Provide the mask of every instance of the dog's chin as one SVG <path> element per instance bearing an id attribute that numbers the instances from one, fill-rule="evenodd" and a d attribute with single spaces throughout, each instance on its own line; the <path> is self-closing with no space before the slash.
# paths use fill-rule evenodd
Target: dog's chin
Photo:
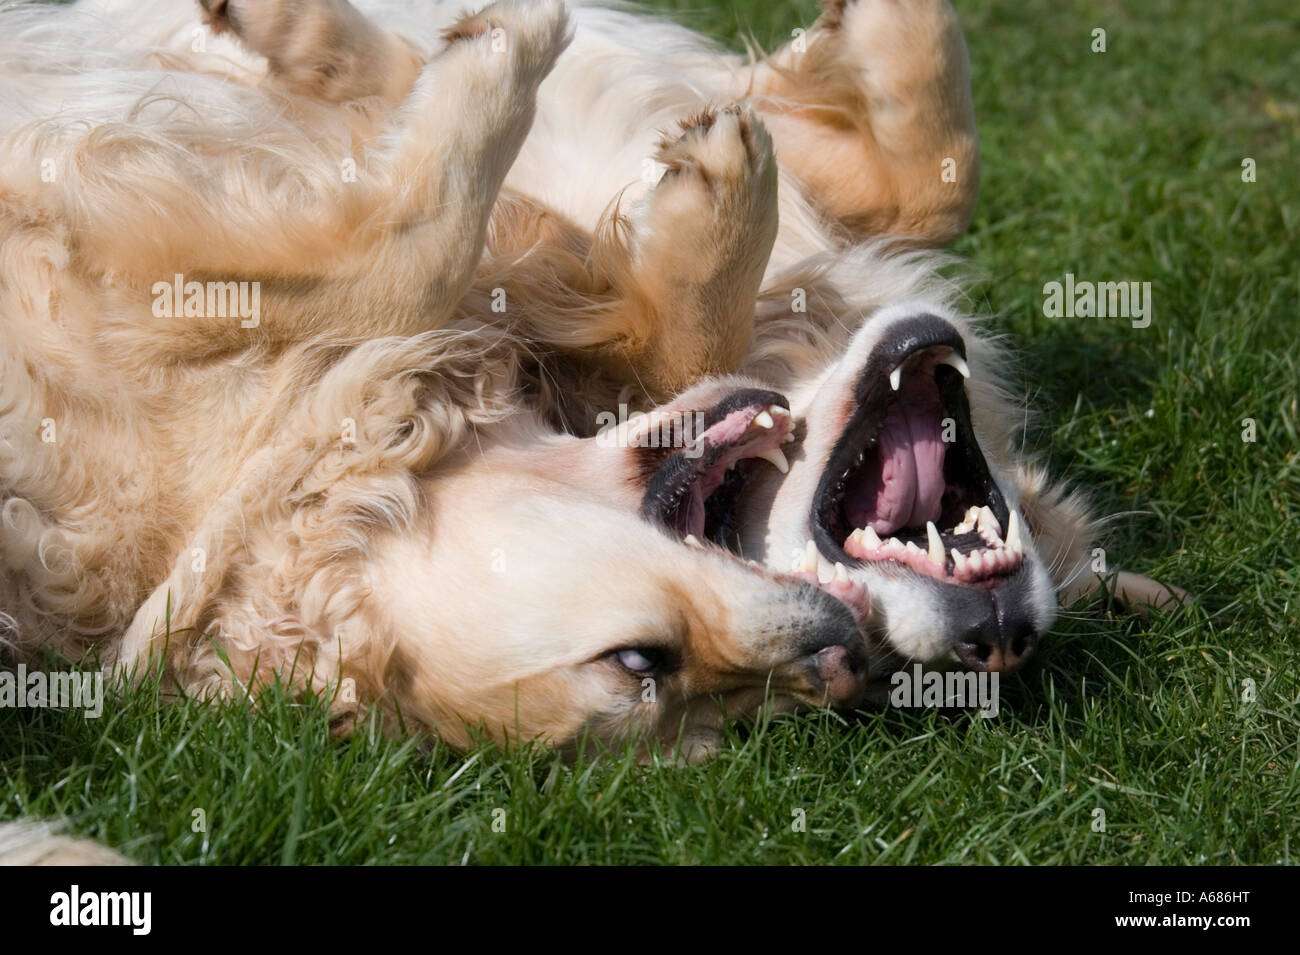
<path id="1" fill-rule="evenodd" d="M 809 561 L 823 576 L 838 563 L 870 594 L 871 614 L 865 625 L 869 644 L 880 656 L 981 670 L 1015 670 L 1032 656 L 1039 636 L 1051 623 L 1055 612 L 1054 590 L 1025 524 L 990 467 L 973 429 L 964 380 L 969 377 L 963 340 L 952 323 L 924 314 L 893 322 L 871 350 L 855 380 L 847 384 L 847 400 L 835 403 L 844 415 L 837 438 L 824 458 L 811 503 Z"/>

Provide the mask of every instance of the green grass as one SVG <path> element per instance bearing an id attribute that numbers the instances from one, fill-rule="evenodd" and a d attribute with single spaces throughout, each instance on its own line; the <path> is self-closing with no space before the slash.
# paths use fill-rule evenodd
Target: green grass
<path id="1" fill-rule="evenodd" d="M 1110 563 L 1156 573 L 1195 592 L 1196 605 L 1145 622 L 1076 611 L 1065 616 L 1026 673 L 1004 681 L 1001 716 L 889 710 L 846 721 L 826 713 L 781 720 L 738 735 L 707 767 L 638 766 L 627 752 L 569 764 L 538 750 L 458 754 L 414 739 L 386 739 L 364 727 L 346 741 L 330 741 L 322 708 L 272 696 L 257 713 L 243 706 L 159 705 L 147 687 L 93 721 L 73 712 L 0 710 L 0 816 L 68 816 L 72 830 L 102 839 L 143 863 L 737 862 L 1264 863 L 1300 861 L 1294 808 L 1300 804 L 1300 560 L 1300 438 L 1297 434 L 1300 187 L 1300 30 L 1291 0 L 1113 3 L 965 0 L 958 3 L 971 47 L 985 171 L 977 219 L 956 248 L 980 270 L 973 305 L 1015 343 L 1040 416 L 1032 444 L 1118 518 L 1105 545 Z M 1086 279 L 1151 281 L 1155 321 L 1145 330 L 1116 319 L 1046 319 L 1041 286 L 1069 272 Z M 661 4 L 729 43 L 745 31 L 767 44 L 812 21 L 812 3 Z M 1108 53 L 1089 52 L 1092 28 L 1107 29 Z M 1256 159 L 1258 182 L 1241 182 L 1241 159 Z M 1257 421 L 1258 441 L 1243 443 L 1241 420 Z M 1256 701 L 1243 703 L 1245 680 L 1255 681 Z M 1105 832 L 1094 831 L 1095 809 L 1105 810 Z M 804 810 L 807 831 L 794 831 L 795 810 Z M 207 832 L 192 831 L 202 809 Z"/>

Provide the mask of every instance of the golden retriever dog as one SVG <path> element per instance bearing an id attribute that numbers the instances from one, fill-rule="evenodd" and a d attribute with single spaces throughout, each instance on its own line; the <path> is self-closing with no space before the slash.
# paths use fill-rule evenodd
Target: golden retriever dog
<path id="1" fill-rule="evenodd" d="M 864 615 L 876 673 L 905 660 L 997 670 L 1020 667 L 1054 619 L 1058 592 L 1070 599 L 1101 584 L 1090 568 L 1094 528 L 1081 495 L 1067 493 L 1017 452 L 1017 428 L 1025 413 L 1002 384 L 1009 361 L 959 308 L 959 289 L 939 276 L 943 259 L 909 249 L 945 243 L 966 227 L 978 189 L 979 165 L 966 50 L 957 18 L 945 0 L 831 0 L 817 23 L 773 55 L 756 62 L 725 54 L 681 27 L 625 11 L 575 4 L 575 41 L 539 92 L 539 118 L 507 177 L 507 190 L 494 215 L 487 256 L 465 305 L 477 315 L 488 311 L 489 290 L 509 289 L 527 338 L 573 347 L 620 383 L 635 381 L 649 400 L 713 373 L 739 368 L 791 394 L 804 440 L 790 452 L 789 477 L 762 471 L 742 498 L 741 521 L 713 543 L 818 583 Z M 408 1 L 363 4 L 376 18 L 367 50 L 381 50 L 417 35 Z M 1123 572 L 1106 583 L 1130 603 L 1169 604 L 1179 593 Z M 276 68 L 277 28 L 235 28 L 270 59 L 269 85 L 293 85 L 302 72 Z M 560 396 L 561 421 L 569 430 L 588 430 L 595 408 Z M 314 4 L 309 36 L 337 36 L 338 5 Z M 559 379 L 582 362 L 550 370 Z"/>
<path id="2" fill-rule="evenodd" d="M 996 385 L 1005 363 L 963 315 L 929 252 L 966 226 L 978 187 L 978 160 L 964 42 L 947 3 L 835 2 L 808 33 L 760 62 L 725 55 L 684 29 L 624 12 L 543 2 L 498 4 L 463 17 L 451 5 L 323 0 L 204 0 L 203 9 L 131 0 L 86 0 L 66 10 L 4 8 L 0 97 L 7 118 L 0 154 L 0 552 L 9 570 L 0 597 L 19 654 L 46 642 L 127 668 L 162 654 L 177 689 L 216 696 L 279 678 L 332 693 L 339 729 L 372 704 L 464 746 L 473 731 L 558 744 L 646 731 L 707 755 L 724 714 L 809 703 L 854 704 L 865 688 L 868 656 L 1013 667 L 1051 620 L 1057 590 L 1078 578 L 1088 527 L 1083 511 L 1014 453 L 1012 405 Z M 941 579 L 913 558 L 922 518 L 936 526 L 954 566 Z M 954 421 L 958 451 L 935 453 L 931 425 Z M 622 401 L 656 412 L 596 430 Z M 869 525 L 889 552 L 856 549 Z"/>
<path id="3" fill-rule="evenodd" d="M 372 704 L 462 747 L 480 730 L 492 737 L 565 743 L 646 733 L 700 756 L 714 742 L 723 715 L 804 704 L 853 705 L 865 687 L 864 645 L 853 612 L 823 590 L 699 543 L 734 522 L 735 482 L 778 456 L 794 425 L 782 397 L 744 378 L 710 379 L 655 410 L 584 438 L 557 432 L 537 408 L 535 348 L 466 306 L 499 187 L 531 125 L 539 85 L 569 40 L 569 22 L 559 2 L 497 4 L 452 24 L 395 108 L 272 96 L 149 44 L 116 43 L 98 8 L 3 10 L 5 137 L 0 153 L 0 507 L 1 608 L 10 653 L 25 656 L 45 644 L 128 671 L 162 658 L 169 686 L 192 695 L 224 696 L 283 678 L 292 686 L 331 692 L 339 730 Z M 337 156 L 358 157 L 354 182 Z M 83 47 L 79 29 L 101 42 Z"/>

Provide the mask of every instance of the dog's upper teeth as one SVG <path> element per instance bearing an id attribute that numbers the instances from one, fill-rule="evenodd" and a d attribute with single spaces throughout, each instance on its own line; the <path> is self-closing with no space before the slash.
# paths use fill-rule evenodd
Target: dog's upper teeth
<path id="1" fill-rule="evenodd" d="M 799 573 L 817 572 L 819 555 L 815 544 L 810 538 L 803 549 L 795 549 L 792 570 L 792 572 Z"/>
<path id="2" fill-rule="evenodd" d="M 999 523 L 991 510 L 988 506 L 982 506 L 978 512 L 978 526 L 981 532 L 987 531 L 991 531 L 1000 538 L 1001 532 L 1001 528 Z"/>
<path id="3" fill-rule="evenodd" d="M 789 467 L 788 462 L 781 450 L 777 448 L 771 448 L 758 453 L 756 456 L 761 458 L 772 464 L 783 474 L 788 473 Z"/>
<path id="4" fill-rule="evenodd" d="M 945 364 L 950 366 L 957 370 L 965 379 L 969 379 L 971 375 L 969 367 L 964 359 L 955 352 L 949 351 L 946 356 L 939 360 L 939 364 Z"/>
<path id="5" fill-rule="evenodd" d="M 1006 547 L 1013 552 L 1022 551 L 1020 521 L 1016 510 L 1012 509 L 1010 513 L 1006 538 Z"/>
<path id="6" fill-rule="evenodd" d="M 703 545 L 696 536 L 692 534 L 688 534 L 684 539 L 684 543 L 688 546 L 697 549 L 703 549 Z"/>
<path id="7" fill-rule="evenodd" d="M 819 553 L 815 543 L 810 538 L 806 543 L 802 560 L 802 565 L 804 570 L 812 572 L 816 572 L 818 565 Z"/>
<path id="8" fill-rule="evenodd" d="M 931 563 L 940 568 L 944 567 L 946 563 L 945 551 L 938 531 L 933 521 L 927 522 L 928 556 Z"/>
<path id="9" fill-rule="evenodd" d="M 784 418 L 788 418 L 792 416 L 792 412 L 782 406 L 773 404 L 769 406 L 767 410 L 773 417 Z"/>
<path id="10" fill-rule="evenodd" d="M 889 377 L 890 384 L 893 391 L 899 391 L 901 384 L 902 367 L 901 364 L 894 368 Z"/>
<path id="11" fill-rule="evenodd" d="M 755 416 L 752 423 L 757 426 L 764 429 L 772 429 L 775 424 L 773 417 L 768 411 L 764 411 Z"/>
<path id="12" fill-rule="evenodd" d="M 829 583 L 834 577 L 834 568 L 830 561 L 818 552 L 816 570 L 819 583 L 824 584 Z"/>

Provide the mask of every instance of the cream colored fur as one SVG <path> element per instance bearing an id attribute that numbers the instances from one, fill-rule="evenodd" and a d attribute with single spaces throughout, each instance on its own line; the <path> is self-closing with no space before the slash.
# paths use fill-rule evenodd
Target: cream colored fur
<path id="1" fill-rule="evenodd" d="M 558 433 L 546 423 L 548 376 L 572 341 L 523 336 L 528 321 L 474 308 L 470 289 L 501 182 L 532 123 L 537 88 L 568 41 L 569 23 L 558 2 L 501 3 L 428 36 L 432 53 L 395 109 L 378 89 L 366 104 L 343 108 L 209 62 L 184 45 L 188 24 L 135 21 L 137 6 L 2 11 L 6 54 L 2 95 L 22 110 L 0 149 L 0 323 L 4 376 L 0 393 L 1 605 L 10 649 L 23 656 L 48 643 L 74 658 L 90 653 L 126 674 L 161 660 L 170 689 L 211 698 L 260 689 L 274 679 L 329 694 L 340 731 L 370 706 L 464 746 L 471 732 L 558 744 L 650 732 L 698 757 L 717 740 L 720 713 L 820 702 L 827 692 L 816 651 L 861 643 L 850 613 L 829 597 L 794 579 L 754 570 L 722 552 L 691 550 L 638 516 L 647 470 L 637 451 Z M 666 149 L 689 167 L 656 194 L 667 215 L 684 215 L 709 170 L 712 189 L 734 174 L 743 197 L 762 166 L 762 137 L 736 152 L 749 118 L 738 110 L 690 122 Z M 159 314 L 157 297 L 176 273 L 187 281 L 258 281 L 262 313 L 248 325 L 231 316 Z M 687 391 L 681 411 L 712 407 L 745 382 L 722 380 Z M 629 650 L 675 662 L 637 673 L 621 662 Z M 688 298 L 713 278 L 707 268 L 671 292 Z M 729 230 L 750 206 L 742 202 L 721 217 Z M 69 40 L 81 30 L 100 44 L 83 50 Z M 235 60 L 243 55 L 196 27 Z"/>
<path id="2" fill-rule="evenodd" d="M 861 28 L 881 16 L 881 0 L 832 4 L 802 63 L 789 49 L 760 65 L 722 53 L 681 28 L 616 11 L 579 7 L 568 53 L 569 22 L 556 1 L 500 5 L 460 19 L 453 4 L 347 3 L 235 0 L 198 9 L 147 0 L 88 0 L 67 10 L 2 8 L 0 103 L 6 117 L 0 163 L 0 552 L 7 570 L 0 591 L 8 642 L 22 652 L 47 642 L 74 656 L 90 648 L 126 667 L 162 653 L 175 688 L 220 696 L 277 676 L 334 692 L 341 727 L 356 716 L 348 692 L 461 742 L 469 724 L 496 735 L 566 741 L 592 725 L 611 735 L 651 726 L 670 738 L 685 722 L 707 742 L 717 730 L 709 692 L 745 712 L 773 688 L 782 706 L 818 698 L 795 633 L 844 623 L 811 587 L 676 543 L 635 516 L 638 481 L 632 461 L 601 459 L 580 436 L 621 396 L 647 407 L 708 375 L 738 370 L 796 391 L 832 366 L 864 319 L 898 300 L 956 301 L 932 254 L 861 242 L 866 232 L 889 231 L 914 246 L 945 241 L 966 224 L 979 177 L 963 42 L 947 3 L 915 3 L 912 47 Z M 1015 406 L 987 384 L 975 396 L 982 439 L 1012 475 L 1058 585 L 1076 578 L 1088 531 L 1082 508 L 1013 455 Z M 154 287 L 181 272 L 186 280 L 260 283 L 258 324 L 154 315 Z M 648 707 L 609 656 L 621 647 L 662 639 L 700 663 Z M 841 179 L 805 162 L 807 142 L 835 129 Z M 1003 358 L 974 334 L 985 382 L 1003 379 Z M 514 486 L 543 491 L 526 514 L 509 497 Z M 937 160 L 957 156 L 957 182 L 944 181 Z M 792 290 L 805 290 L 808 312 L 790 310 Z M 513 571 L 492 570 L 495 548 Z"/>

